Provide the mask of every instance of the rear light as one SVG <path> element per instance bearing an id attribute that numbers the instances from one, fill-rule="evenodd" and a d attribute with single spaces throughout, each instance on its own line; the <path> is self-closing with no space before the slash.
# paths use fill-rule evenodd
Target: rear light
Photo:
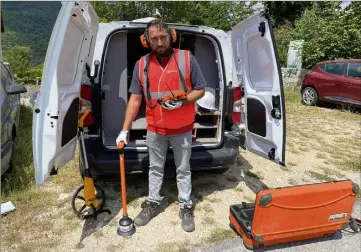
<path id="1" fill-rule="evenodd" d="M 232 123 L 235 124 L 240 124 L 241 122 L 241 118 L 242 102 L 241 97 L 242 99 L 242 92 L 241 87 L 237 87 L 233 89 L 233 104 L 232 119 Z"/>
<path id="2" fill-rule="evenodd" d="M 83 127 L 86 127 L 91 125 L 94 123 L 94 119 L 92 113 L 91 101 L 92 99 L 92 90 L 91 86 L 87 85 L 81 85 L 80 96 L 80 104 L 79 119 L 82 118 L 82 117 L 87 110 L 89 110 L 89 111 L 85 116 L 85 118 L 83 118 Z"/>

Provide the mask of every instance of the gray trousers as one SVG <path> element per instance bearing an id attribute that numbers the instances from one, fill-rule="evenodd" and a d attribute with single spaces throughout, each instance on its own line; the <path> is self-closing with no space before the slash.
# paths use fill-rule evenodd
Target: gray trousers
<path id="1" fill-rule="evenodd" d="M 160 190 L 163 182 L 164 172 L 164 165 L 166 160 L 166 156 L 169 144 L 172 146 L 176 168 L 177 178 L 178 197 L 181 209 L 186 204 L 193 204 L 190 197 L 192 188 L 191 179 L 190 163 L 189 162 L 191 154 L 192 138 L 192 131 L 183 134 L 170 136 L 162 135 L 147 131 L 146 141 L 149 153 L 150 168 L 149 173 L 149 194 L 147 198 L 148 201 L 155 202 L 159 204 L 163 198 L 160 195 Z"/>

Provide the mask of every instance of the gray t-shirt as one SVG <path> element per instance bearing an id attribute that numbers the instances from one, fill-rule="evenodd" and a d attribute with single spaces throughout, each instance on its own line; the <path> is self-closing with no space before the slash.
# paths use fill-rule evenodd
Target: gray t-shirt
<path id="1" fill-rule="evenodd" d="M 190 74 L 192 89 L 201 89 L 207 86 L 205 79 L 202 73 L 199 65 L 195 57 L 191 54 L 190 55 Z M 139 79 L 139 59 L 134 66 L 132 81 L 130 87 L 129 92 L 135 94 L 143 94 L 143 90 Z"/>

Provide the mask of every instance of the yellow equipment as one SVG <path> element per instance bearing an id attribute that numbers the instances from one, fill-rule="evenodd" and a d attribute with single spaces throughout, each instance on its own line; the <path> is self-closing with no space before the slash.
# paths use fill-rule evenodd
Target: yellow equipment
<path id="1" fill-rule="evenodd" d="M 105 204 L 105 195 L 103 190 L 95 184 L 89 169 L 87 159 L 84 141 L 83 122 L 90 110 L 87 110 L 78 121 L 78 132 L 80 151 L 80 161 L 82 161 L 84 166 L 84 176 L 83 180 L 85 185 L 80 186 L 75 192 L 73 196 L 72 203 L 72 207 L 75 214 L 81 219 L 87 219 L 92 218 L 96 219 L 98 214 L 104 212 L 111 214 L 110 210 L 103 208 Z M 78 200 L 81 202 L 83 202 L 79 205 L 75 202 Z M 84 191 L 83 194 L 85 196 L 81 196 L 82 191 Z M 81 206 L 79 209 L 78 206 Z"/>

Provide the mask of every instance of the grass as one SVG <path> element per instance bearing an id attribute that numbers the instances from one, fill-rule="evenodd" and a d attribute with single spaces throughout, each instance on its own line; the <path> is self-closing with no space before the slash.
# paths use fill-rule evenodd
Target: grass
<path id="1" fill-rule="evenodd" d="M 321 168 L 325 174 L 331 175 L 335 176 L 339 178 L 344 178 L 344 175 L 338 171 L 331 169 L 323 167 Z"/>
<path id="2" fill-rule="evenodd" d="M 327 157 L 327 154 L 323 153 L 317 153 L 316 156 L 316 158 L 323 159 L 327 159 L 328 155 Z"/>
<path id="3" fill-rule="evenodd" d="M 241 187 L 240 185 L 236 187 L 235 190 L 237 192 L 243 192 L 243 190 L 242 185 Z"/>
<path id="4" fill-rule="evenodd" d="M 50 178 L 45 188 L 37 189 L 34 185 L 34 172 L 32 152 L 32 110 L 21 105 L 21 120 L 14 147 L 14 169 L 5 175 L 1 185 L 3 201 L 11 200 L 16 207 L 16 211 L 2 218 L 3 231 L 2 236 L 2 245 L 7 246 L 19 244 L 15 251 L 29 251 L 33 248 L 39 248 L 39 243 L 44 249 L 46 246 L 53 247 L 60 244 L 63 232 L 77 228 L 81 223 L 73 214 L 69 208 L 71 199 L 58 200 L 60 189 L 62 193 L 67 193 L 71 196 L 73 191 L 82 184 L 77 167 L 77 157 L 59 171 L 59 175 Z M 316 156 L 324 161 L 333 169 L 319 167 L 321 172 L 309 171 L 308 175 L 322 181 L 331 181 L 336 177 L 340 178 L 344 176 L 333 167 L 357 171 L 361 171 L 361 159 L 360 155 L 361 141 L 355 136 L 354 129 L 360 126 L 360 114 L 349 109 L 332 109 L 320 107 L 307 107 L 301 104 L 299 87 L 286 87 L 285 91 L 286 95 L 287 131 L 287 151 L 300 156 L 301 151 L 313 151 L 317 149 Z M 208 195 L 203 203 L 201 210 L 210 214 L 201 221 L 211 226 L 217 224 L 211 217 L 215 210 L 210 203 L 218 203 L 217 198 L 210 197 L 206 192 L 217 187 L 220 182 L 215 178 L 200 176 L 193 181 L 195 194 L 199 199 L 203 199 L 203 194 Z M 218 243 L 224 240 L 231 238 L 235 235 L 232 230 L 219 228 L 214 230 L 210 236 L 204 240 L 208 243 Z M 160 245 L 156 251 L 189 251 L 190 241 L 180 242 L 168 242 Z M 225 181 L 229 183 L 239 182 L 238 178 L 233 175 L 225 175 Z M 263 175 L 259 172 L 253 173 L 249 172 L 245 175 L 264 180 Z M 292 166 L 297 166 L 296 162 L 288 162 L 286 167 L 279 167 L 283 170 L 290 172 Z M 134 207 L 139 207 L 139 202 L 135 200 L 128 203 Z M 111 221 L 110 226 L 116 226 L 119 219 L 115 218 Z M 63 218 L 63 223 L 55 222 L 60 213 Z M 171 204 L 176 198 L 176 194 L 168 196 Z M 248 202 L 254 202 L 254 197 L 244 196 Z M 287 182 L 292 185 L 297 183 L 291 177 Z M 240 185 L 234 189 L 238 192 L 244 192 Z M 332 138 L 326 139 L 324 135 L 332 133 Z M 107 234 L 100 232 L 94 235 L 100 237 Z M 179 225 L 179 222 L 173 221 L 169 225 Z M 307 176 L 301 180 L 307 184 Z M 113 252 L 113 246 L 109 246 L 108 250 Z M 44 234 L 51 235 L 51 238 L 46 238 Z M 81 249 L 84 245 L 79 244 Z"/>
<path id="5" fill-rule="evenodd" d="M 335 121 L 335 119 L 338 123 L 340 119 L 354 121 L 360 121 L 360 112 L 354 109 L 345 107 L 338 106 L 336 109 L 313 106 L 314 107 L 307 107 L 301 104 L 301 95 L 299 86 L 292 86 L 288 85 L 290 86 L 286 86 L 284 90 L 285 92 L 286 111 L 288 118 L 297 117 L 305 117 L 305 121 L 313 116 L 318 116 L 323 119 L 327 118 L 327 122 Z M 321 122 L 320 120 L 316 120 L 313 124 L 320 124 Z M 300 120 L 296 120 L 294 121 L 300 122 Z"/>
<path id="6" fill-rule="evenodd" d="M 59 193 L 57 190 L 57 185 L 62 185 L 62 193 L 68 193 L 76 188 L 81 180 L 79 174 L 76 169 L 73 169 L 76 162 L 72 161 L 61 170 L 58 175 L 49 179 L 48 185 L 41 188 L 36 188 L 35 183 L 35 175 L 33 162 L 32 141 L 32 109 L 28 107 L 21 105 L 20 110 L 20 122 L 14 143 L 12 169 L 5 173 L 2 178 L 1 189 L 2 202 L 11 201 L 17 207 L 15 211 L 2 218 L 3 231 L 2 238 L 2 245 L 9 246 L 16 244 L 21 244 L 16 251 L 33 251 L 32 248 L 39 248 L 39 244 L 44 247 L 53 247 L 59 244 L 61 237 L 61 233 L 68 230 L 73 230 L 80 225 L 80 221 L 74 215 L 70 209 L 70 198 L 68 197 L 60 202 L 58 200 Z M 59 212 L 64 213 L 64 224 L 54 225 L 55 216 Z M 52 234 L 52 239 L 47 239 L 43 233 Z"/>
<path id="7" fill-rule="evenodd" d="M 257 171 L 253 173 L 249 171 L 247 171 L 246 170 L 245 175 L 251 177 L 261 180 L 265 179 L 264 178 L 264 177 L 260 171 Z"/>
<path id="8" fill-rule="evenodd" d="M 355 157 L 349 160 L 346 160 L 342 162 L 342 164 L 344 167 L 352 170 L 361 172 L 361 156 L 357 156 L 359 157 Z"/>
<path id="9" fill-rule="evenodd" d="M 328 182 L 333 181 L 336 180 L 331 177 L 325 174 L 323 174 L 316 172 L 312 171 L 308 171 L 309 175 L 314 178 L 319 180 L 320 181 L 324 181 Z"/>
<path id="10" fill-rule="evenodd" d="M 253 197 L 246 195 L 245 198 L 249 203 L 253 203 L 255 201 L 255 197 Z"/>
<path id="11" fill-rule="evenodd" d="M 291 178 L 289 178 L 288 181 L 289 184 L 292 185 L 297 185 L 297 181 Z"/>
<path id="12" fill-rule="evenodd" d="M 159 245 L 157 247 L 155 251 L 162 252 L 170 252 L 168 251 L 177 252 L 186 252 L 190 251 L 190 244 L 188 240 L 187 240 L 183 242 L 166 242 Z"/>
<path id="13" fill-rule="evenodd" d="M 207 216 L 203 218 L 201 223 L 203 224 L 201 225 L 214 225 L 216 222 L 214 219 L 208 216 Z"/>
<path id="14" fill-rule="evenodd" d="M 16 137 L 14 143 L 13 156 L 13 160 L 12 169 L 8 172 L 2 177 L 1 188 L 2 196 L 7 196 L 20 191 L 24 191 L 34 185 L 35 179 L 32 150 L 32 112 L 31 108 L 21 105 L 20 108 L 20 123 L 16 133 Z"/>
<path id="15" fill-rule="evenodd" d="M 297 164 L 293 162 L 288 162 L 288 165 L 286 166 L 291 167 L 298 165 Z"/>
<path id="16" fill-rule="evenodd" d="M 307 152 L 311 150 L 317 150 L 316 158 L 323 160 L 325 164 L 340 168 L 344 170 L 361 171 L 361 156 L 359 151 L 361 148 L 360 136 L 355 136 L 354 129 L 359 128 L 361 116 L 360 111 L 349 107 L 328 105 L 311 107 L 302 105 L 301 102 L 300 87 L 285 86 L 286 112 L 288 117 L 287 124 L 287 150 L 293 154 L 299 154 L 299 152 Z M 331 178 L 324 174 L 314 172 L 309 175 L 323 180 L 328 180 Z M 324 135 L 333 136 L 327 140 Z"/>
<path id="17" fill-rule="evenodd" d="M 229 229 L 218 228 L 220 229 L 215 229 L 210 236 L 206 238 L 204 242 L 208 244 L 214 244 L 219 243 L 225 240 L 233 238 L 235 236 L 235 232 L 233 230 Z"/>

